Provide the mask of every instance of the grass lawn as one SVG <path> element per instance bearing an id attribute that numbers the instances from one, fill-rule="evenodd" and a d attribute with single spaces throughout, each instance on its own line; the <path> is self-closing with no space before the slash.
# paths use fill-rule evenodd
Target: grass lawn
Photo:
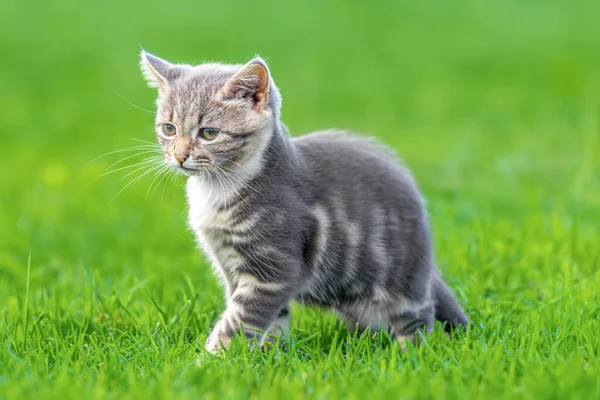
<path id="1" fill-rule="evenodd" d="M 600 398 L 600 30 L 597 25 L 598 1 L 386 1 L 377 2 L 328 0 L 244 2 L 147 1 L 0 1 L 0 356 L 0 399 L 281 398 Z M 126 176 L 130 168 L 100 177 L 113 162 L 132 155 L 122 166 L 145 158 L 135 152 L 103 154 L 140 144 L 130 138 L 154 141 L 152 109 L 155 93 L 146 87 L 138 68 L 140 47 L 173 61 L 199 62 L 213 60 L 242 63 L 258 53 L 267 59 L 284 99 L 283 120 L 295 135 L 326 127 L 346 128 L 376 136 L 397 150 L 416 176 L 428 202 L 438 263 L 473 322 L 470 332 L 448 341 L 438 330 L 423 345 L 404 354 L 388 336 L 356 339 L 332 314 L 295 305 L 290 339 L 285 347 L 268 353 L 249 351 L 240 341 L 221 359 L 209 355 L 202 349 L 209 327 L 223 308 L 222 293 L 186 225 L 183 177 L 154 182 L 144 177 L 115 197 L 136 174 Z"/>

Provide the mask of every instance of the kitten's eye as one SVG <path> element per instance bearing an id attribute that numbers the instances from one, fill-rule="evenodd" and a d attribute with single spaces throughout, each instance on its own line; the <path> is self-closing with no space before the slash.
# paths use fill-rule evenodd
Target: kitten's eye
<path id="1" fill-rule="evenodd" d="M 219 133 L 219 129 L 215 128 L 202 128 L 199 133 L 204 139 L 209 141 L 213 140 L 217 137 Z"/>
<path id="2" fill-rule="evenodd" d="M 174 125 L 170 124 L 163 124 L 163 131 L 167 136 L 171 136 L 175 135 L 176 131 L 176 129 Z"/>

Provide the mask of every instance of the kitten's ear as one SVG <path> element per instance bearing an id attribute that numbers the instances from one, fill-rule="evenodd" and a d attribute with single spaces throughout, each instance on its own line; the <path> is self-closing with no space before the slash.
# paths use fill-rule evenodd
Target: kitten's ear
<path id="1" fill-rule="evenodd" d="M 266 64 L 260 57 L 256 57 L 248 63 L 230 79 L 221 90 L 221 95 L 224 100 L 245 99 L 252 101 L 257 111 L 262 112 L 267 103 L 269 94 L 270 76 L 268 68 Z"/>
<path id="2" fill-rule="evenodd" d="M 144 76 L 148 82 L 149 86 L 161 89 L 166 89 L 171 81 L 180 76 L 182 72 L 181 68 L 142 50 L 141 57 L 141 68 Z"/>

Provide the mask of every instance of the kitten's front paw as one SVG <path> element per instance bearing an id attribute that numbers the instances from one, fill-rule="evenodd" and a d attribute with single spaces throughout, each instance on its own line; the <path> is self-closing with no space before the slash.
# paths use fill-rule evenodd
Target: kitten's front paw
<path id="1" fill-rule="evenodd" d="M 230 347 L 233 335 L 237 336 L 241 334 L 245 336 L 246 342 L 251 350 L 257 348 L 264 348 L 265 343 L 269 342 L 271 346 L 278 341 L 273 337 L 263 336 L 262 333 L 254 331 L 247 331 L 235 332 L 231 335 L 218 330 L 218 327 L 215 327 L 208 337 L 204 348 L 210 353 L 215 355 L 217 354 L 221 354 Z"/>
<path id="2" fill-rule="evenodd" d="M 220 354 L 229 348 L 231 341 L 231 337 L 224 334 L 219 331 L 217 326 L 215 327 L 207 339 L 205 346 L 205 349 L 210 353 L 215 355 Z"/>

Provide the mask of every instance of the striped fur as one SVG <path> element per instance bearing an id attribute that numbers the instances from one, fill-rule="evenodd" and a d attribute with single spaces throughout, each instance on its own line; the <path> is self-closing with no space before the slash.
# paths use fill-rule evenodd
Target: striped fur
<path id="1" fill-rule="evenodd" d="M 227 346 L 238 331 L 262 342 L 265 332 L 286 331 L 289 324 L 289 304 L 290 300 L 335 309 L 352 329 L 388 327 L 402 343 L 413 338 L 416 330 L 430 331 L 435 317 L 453 327 L 467 325 L 467 318 L 435 268 L 427 218 L 422 198 L 410 173 L 387 149 L 368 139 L 337 131 L 325 131 L 291 139 L 280 120 L 281 98 L 264 61 L 255 58 L 245 66 L 206 64 L 195 67 L 170 64 L 153 56 L 143 54 L 142 66 L 151 84 L 159 89 L 157 123 L 158 139 L 165 149 L 165 161 L 189 176 L 187 187 L 190 226 L 225 287 L 226 310 L 210 332 L 206 345 L 210 352 Z M 221 132 L 213 142 L 197 137 L 201 127 L 219 128 Z M 172 152 L 176 142 L 186 144 L 188 153 L 184 162 L 174 160 Z M 162 123 L 174 124 L 179 132 L 173 137 L 166 137 L 159 132 Z"/>

